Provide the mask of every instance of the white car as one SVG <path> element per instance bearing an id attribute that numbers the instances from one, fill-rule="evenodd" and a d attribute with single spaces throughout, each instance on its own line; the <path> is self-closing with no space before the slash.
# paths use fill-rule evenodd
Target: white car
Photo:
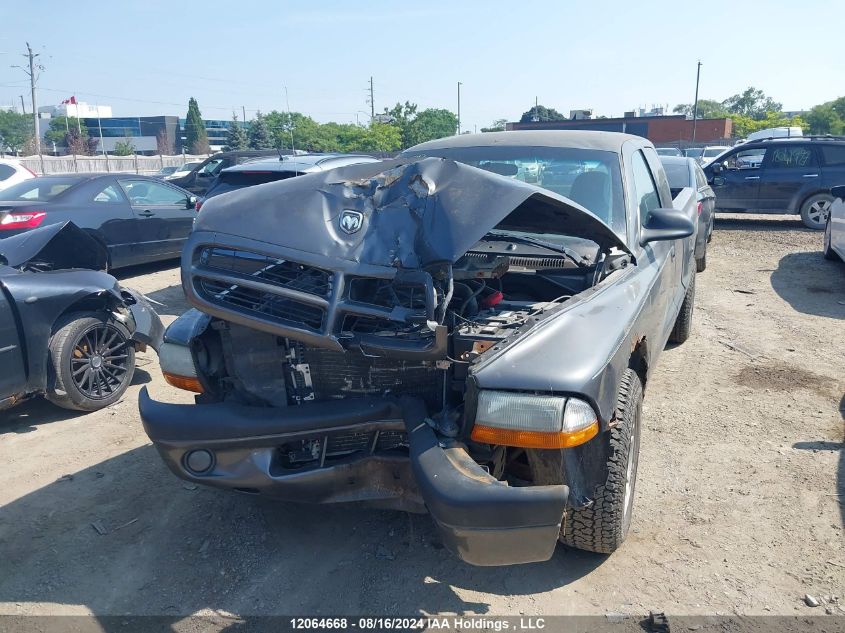
<path id="1" fill-rule="evenodd" d="M 698 158 L 699 164 L 703 166 L 709 163 L 715 158 L 731 148 L 728 146 L 707 146 L 703 148 L 702 155 Z"/>
<path id="2" fill-rule="evenodd" d="M 0 159 L 0 190 L 4 189 L 10 186 L 37 176 L 36 174 L 16 161 L 8 159 Z"/>
<path id="3" fill-rule="evenodd" d="M 194 161 L 192 162 L 187 162 L 182 165 L 174 172 L 168 175 L 164 176 L 164 180 L 170 180 L 183 177 L 189 174 L 196 167 L 201 164 L 201 161 Z"/>
<path id="4" fill-rule="evenodd" d="M 845 261 L 845 186 L 836 186 L 831 189 L 831 193 L 834 197 L 825 225 L 823 254 L 826 259 Z"/>

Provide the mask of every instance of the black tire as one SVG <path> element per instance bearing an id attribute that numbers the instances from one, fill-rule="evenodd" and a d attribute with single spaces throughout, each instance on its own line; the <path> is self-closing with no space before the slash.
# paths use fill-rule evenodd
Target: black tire
<path id="1" fill-rule="evenodd" d="M 696 259 L 696 271 L 701 272 L 705 271 L 707 266 L 707 254 L 706 245 L 703 253 L 701 258 Z"/>
<path id="2" fill-rule="evenodd" d="M 815 230 L 823 230 L 830 211 L 830 207 L 834 199 L 833 196 L 827 193 L 819 193 L 808 197 L 801 206 L 800 215 L 802 222 L 809 228 Z"/>
<path id="3" fill-rule="evenodd" d="M 829 214 L 825 225 L 823 245 L 823 255 L 826 260 L 835 261 L 840 261 L 841 259 L 837 253 L 831 248 L 831 232 L 832 230 L 830 217 Z"/>
<path id="4" fill-rule="evenodd" d="M 685 295 L 681 308 L 679 312 L 674 326 L 669 338 L 669 343 L 679 344 L 683 343 L 689 338 L 691 330 L 694 308 L 695 291 L 696 275 L 692 275 L 690 283 Z"/>
<path id="5" fill-rule="evenodd" d="M 94 411 L 108 406 L 119 400 L 131 382 L 135 365 L 134 347 L 130 339 L 130 334 L 125 326 L 108 314 L 87 312 L 69 314 L 57 323 L 49 343 L 49 355 L 47 399 L 58 406 L 72 410 Z"/>
<path id="6" fill-rule="evenodd" d="M 589 507 L 567 510 L 559 541 L 568 546 L 595 553 L 610 554 L 620 547 L 626 538 L 631 523 L 639 451 L 643 389 L 639 376 L 631 369 L 627 369 L 623 375 L 618 391 L 616 412 L 618 424 L 601 436 L 591 441 L 602 443 L 597 445 L 602 452 L 606 471 L 606 480 L 595 488 L 593 502 Z"/>

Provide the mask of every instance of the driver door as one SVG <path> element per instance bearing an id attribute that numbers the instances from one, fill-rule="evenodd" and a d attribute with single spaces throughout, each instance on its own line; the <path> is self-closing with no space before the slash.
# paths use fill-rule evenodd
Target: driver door
<path id="1" fill-rule="evenodd" d="M 138 230 L 135 238 L 141 251 L 149 260 L 175 258 L 181 254 L 181 248 L 191 231 L 195 213 L 189 194 L 182 190 L 164 183 L 150 179 L 122 178 L 118 180 L 130 203 L 132 211 L 136 218 Z"/>
<path id="2" fill-rule="evenodd" d="M 723 161 L 726 166 L 721 173 L 714 176 L 712 187 L 716 197 L 716 205 L 721 210 L 749 211 L 759 208 L 759 194 L 764 150 L 759 148 L 737 151 L 724 157 Z"/>

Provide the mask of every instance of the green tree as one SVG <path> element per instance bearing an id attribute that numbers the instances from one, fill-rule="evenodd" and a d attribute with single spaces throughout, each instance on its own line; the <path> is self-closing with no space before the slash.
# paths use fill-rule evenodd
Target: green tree
<path id="1" fill-rule="evenodd" d="M 246 133 L 243 127 L 238 120 L 237 114 L 233 113 L 233 117 L 228 130 L 227 137 L 227 141 L 225 149 L 230 150 L 245 150 L 248 146 L 248 141 Z"/>
<path id="2" fill-rule="evenodd" d="M 128 137 L 123 140 L 115 142 L 115 146 L 113 152 L 114 156 L 129 156 L 135 153 L 136 149 L 133 143 Z"/>
<path id="3" fill-rule="evenodd" d="M 455 114 L 447 110 L 429 108 L 416 115 L 410 125 L 408 146 L 414 145 L 431 140 L 455 135 L 457 127 L 457 118 Z"/>
<path id="4" fill-rule="evenodd" d="M 397 127 L 400 131 L 402 142 L 402 147 L 406 148 L 412 145 L 411 138 L 411 125 L 418 112 L 418 106 L 407 101 L 403 104 L 397 103 L 394 107 L 389 110 L 385 107 L 384 114 L 391 118 L 390 125 Z"/>
<path id="5" fill-rule="evenodd" d="M 48 142 L 52 142 L 65 147 L 69 146 L 67 137 L 72 129 L 78 136 L 87 137 L 89 136 L 87 127 L 81 120 L 75 117 L 58 116 L 50 119 L 48 131 L 43 135 Z"/>
<path id="6" fill-rule="evenodd" d="M 378 152 L 391 152 L 400 149 L 402 142 L 402 137 L 400 129 L 394 125 L 373 122 L 368 128 L 363 128 L 364 132 L 359 141 L 358 146 L 348 151 Z"/>
<path id="7" fill-rule="evenodd" d="M 697 119 L 712 118 L 722 118 L 728 115 L 727 109 L 718 101 L 705 99 L 698 100 Z M 685 115 L 690 118 L 693 116 L 694 104 L 678 104 L 673 108 L 673 112 Z"/>
<path id="8" fill-rule="evenodd" d="M 250 123 L 248 133 L 248 144 L 251 149 L 270 149 L 274 147 L 274 144 L 266 122 L 260 111 L 258 111 L 253 121 Z"/>
<path id="9" fill-rule="evenodd" d="M 531 109 L 522 114 L 520 121 L 523 123 L 532 122 L 536 119 L 541 122 L 568 120 L 567 117 L 554 109 L 539 105 L 531 107 Z"/>
<path id="10" fill-rule="evenodd" d="M 482 133 L 488 132 L 505 131 L 506 129 L 507 119 L 499 119 L 494 121 L 490 127 L 482 127 L 481 130 Z"/>
<path id="11" fill-rule="evenodd" d="M 729 113 L 744 116 L 759 120 L 767 117 L 768 113 L 773 112 L 780 112 L 782 109 L 782 104 L 765 95 L 762 90 L 757 89 L 753 87 L 750 87 L 741 93 L 732 96 L 721 103 Z"/>
<path id="12" fill-rule="evenodd" d="M 194 154 L 206 154 L 210 152 L 207 133 L 197 101 L 192 97 L 189 100 L 185 126 L 186 145 L 189 151 Z"/>
<path id="13" fill-rule="evenodd" d="M 800 127 L 805 128 L 807 124 L 801 117 L 797 116 L 791 118 L 778 111 L 779 112 L 767 112 L 763 118 L 753 118 L 749 116 L 741 115 L 731 115 L 733 126 L 733 135 L 739 137 L 744 137 L 751 133 L 769 128 L 780 127 Z"/>
<path id="14" fill-rule="evenodd" d="M 830 102 L 814 106 L 806 115 L 806 120 L 810 134 L 833 134 L 837 135 L 842 134 L 845 129 L 845 121 L 833 104 L 837 102 Z"/>
<path id="15" fill-rule="evenodd" d="M 265 122 L 272 139 L 272 146 L 283 149 L 297 149 L 309 151 L 331 151 L 324 147 L 328 140 L 319 124 L 309 117 L 297 112 L 292 113 L 273 111 L 264 116 Z"/>
<path id="16" fill-rule="evenodd" d="M 19 154 L 33 137 L 32 117 L 9 110 L 0 110 L 0 152 L 9 151 L 14 154 Z"/>

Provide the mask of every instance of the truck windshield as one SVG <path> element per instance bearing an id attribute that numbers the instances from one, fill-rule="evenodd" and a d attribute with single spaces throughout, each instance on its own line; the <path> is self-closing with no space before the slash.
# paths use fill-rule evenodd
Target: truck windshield
<path id="1" fill-rule="evenodd" d="M 621 173 L 618 154 L 608 151 L 585 149 L 525 146 L 477 147 L 432 149 L 424 151 L 411 150 L 405 153 L 409 156 L 427 156 L 447 158 L 538 186 L 573 200 L 603 220 L 617 234 L 624 237 L 626 224 Z"/>

